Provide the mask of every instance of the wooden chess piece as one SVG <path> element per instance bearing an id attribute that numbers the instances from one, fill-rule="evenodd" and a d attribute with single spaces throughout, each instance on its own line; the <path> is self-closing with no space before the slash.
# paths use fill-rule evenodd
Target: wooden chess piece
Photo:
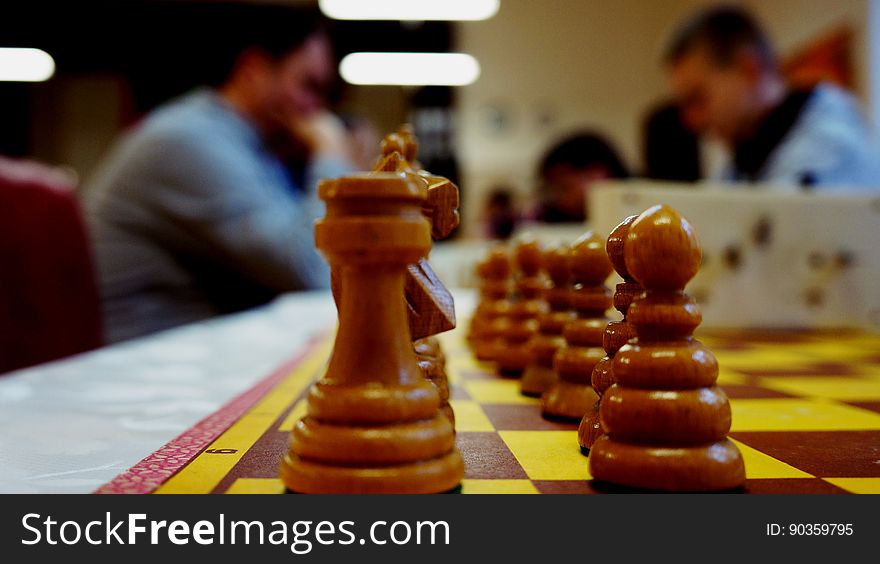
<path id="1" fill-rule="evenodd" d="M 469 339 L 473 347 L 476 359 L 483 361 L 493 361 L 497 347 L 497 343 L 507 326 L 507 319 L 511 306 L 509 298 L 511 291 L 511 266 L 506 247 L 496 246 L 490 252 L 486 259 L 477 265 L 477 275 L 479 279 L 479 301 L 471 321 Z"/>
<path id="2" fill-rule="evenodd" d="M 514 251 L 514 261 L 516 266 L 515 289 L 515 297 L 512 301 L 505 326 L 501 331 L 501 338 L 496 342 L 498 346 L 493 355 L 498 370 L 502 375 L 519 377 L 532 359 L 527 343 L 538 330 L 538 316 L 547 312 L 547 306 L 541 297 L 547 283 L 541 272 L 542 252 L 540 245 L 534 240 L 524 240 L 517 244 Z"/>
<path id="3" fill-rule="evenodd" d="M 428 380 L 436 386 L 440 396 L 441 404 L 440 409 L 455 426 L 455 421 L 454 411 L 449 403 L 450 392 L 446 370 L 446 359 L 439 341 L 436 337 L 427 337 L 417 340 L 413 343 L 418 362 Z"/>
<path id="4" fill-rule="evenodd" d="M 631 225 L 638 216 L 634 215 L 628 217 L 611 232 L 606 243 L 606 251 L 615 271 L 622 277 L 623 282 L 616 285 L 613 301 L 614 306 L 623 316 L 622 320 L 608 322 L 603 335 L 603 345 L 606 355 L 594 367 L 591 378 L 592 388 L 600 398 L 581 421 L 578 432 L 579 444 L 583 453 L 587 454 L 595 440 L 603 434 L 599 416 L 602 397 L 605 392 L 613 383 L 613 359 L 616 352 L 634 336 L 634 332 L 626 320 L 626 315 L 631 302 L 644 291 L 640 284 L 633 279 L 626 267 L 624 256 L 624 245 Z"/>
<path id="5" fill-rule="evenodd" d="M 553 367 L 553 358 L 557 350 L 564 345 L 563 330 L 566 324 L 574 319 L 575 315 L 570 306 L 570 251 L 567 245 L 558 245 L 544 252 L 542 266 L 550 281 L 549 285 L 543 292 L 543 297 L 550 310 L 538 316 L 538 331 L 530 340 L 528 344 L 531 360 L 520 381 L 521 393 L 527 396 L 539 397 L 555 383 L 558 377 Z"/>
<path id="6" fill-rule="evenodd" d="M 422 257 L 418 262 L 408 265 L 404 291 L 407 304 L 408 320 L 419 362 L 429 380 L 437 386 L 441 396 L 441 409 L 454 424 L 454 415 L 449 402 L 449 388 L 444 356 L 433 352 L 440 350 L 440 342 L 432 337 L 456 326 L 454 303 L 452 295 L 435 274 L 426 257 Z M 381 146 L 381 155 L 374 168 L 374 172 L 407 172 L 416 174 L 427 182 L 428 192 L 421 209 L 423 215 L 430 221 L 432 240 L 439 240 L 447 237 L 459 225 L 459 192 L 457 186 L 445 177 L 437 176 L 421 169 L 421 164 L 417 162 L 418 143 L 410 125 L 404 124 L 383 139 Z"/>
<path id="7" fill-rule="evenodd" d="M 731 422 L 730 404 L 725 394 L 716 384 L 718 366 L 713 354 L 691 335 L 702 319 L 695 301 L 682 290 L 699 269 L 701 250 L 692 226 L 669 206 L 654 206 L 641 214 L 631 225 L 624 247 L 626 268 L 645 289 L 645 295 L 632 302 L 626 319 L 635 330 L 636 337 L 616 353 L 613 366 L 615 382 L 605 393 L 600 410 L 601 424 L 606 433 L 593 444 L 590 456 L 590 473 L 598 480 L 625 486 L 655 490 L 678 491 L 706 491 L 732 489 L 745 482 L 744 463 L 739 450 L 727 437 Z"/>
<path id="8" fill-rule="evenodd" d="M 604 329 L 608 321 L 606 314 L 612 303 L 610 290 L 603 284 L 612 271 L 612 266 L 606 254 L 602 237 L 593 232 L 588 232 L 574 243 L 571 254 L 570 267 L 576 285 L 571 294 L 571 305 L 577 314 L 576 319 L 567 323 L 563 330 L 565 345 L 559 348 L 554 355 L 553 364 L 559 380 L 542 395 L 542 414 L 552 418 L 574 419 L 579 422 L 595 403 L 598 397 L 591 386 L 591 374 L 596 363 L 606 354 L 601 347 Z"/>
<path id="9" fill-rule="evenodd" d="M 289 490 L 306 493 L 434 493 L 453 489 L 463 477 L 463 461 L 456 447 L 452 423 L 440 412 L 440 394 L 418 365 L 407 318 L 404 284 L 407 267 L 424 257 L 431 245 L 430 224 L 419 211 L 427 196 L 427 182 L 412 173 L 376 173 L 322 181 L 318 191 L 328 210 L 315 227 L 316 244 L 339 275 L 339 324 L 334 349 L 324 376 L 310 388 L 307 398 L 307 415 L 296 423 L 291 433 L 289 450 L 281 465 L 281 478 Z"/>

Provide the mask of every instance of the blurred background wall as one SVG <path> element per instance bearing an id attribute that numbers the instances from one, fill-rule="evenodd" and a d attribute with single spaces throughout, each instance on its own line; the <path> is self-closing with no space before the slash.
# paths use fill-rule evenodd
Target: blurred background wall
<path id="1" fill-rule="evenodd" d="M 537 162 L 550 143 L 573 129 L 586 128 L 601 131 L 615 144 L 635 173 L 640 169 L 640 126 L 646 110 L 665 96 L 666 84 L 660 61 L 663 44 L 674 25 L 707 0 L 502 0 L 499 14 L 487 21 L 437 25 L 395 23 L 365 34 L 352 28 L 343 50 L 362 50 L 383 35 L 395 41 L 424 41 L 423 49 L 464 51 L 477 57 L 483 72 L 477 83 L 429 96 L 413 88 L 385 86 L 349 86 L 339 100 L 339 111 L 369 118 L 381 133 L 412 117 L 415 105 L 446 107 L 452 119 L 452 145 L 463 196 L 463 234 L 476 234 L 479 210 L 490 188 L 505 184 L 524 200 L 533 189 Z M 0 155 L 25 156 L 72 168 L 81 179 L 87 176 L 120 130 L 135 123 L 150 107 L 185 87 L 187 67 L 175 66 L 175 49 L 164 36 L 185 4 L 200 5 L 203 1 L 118 2 L 69 2 L 36 26 L 31 20 L 41 13 L 28 2 L 19 26 L 12 14 L 0 34 L 0 44 L 44 47 L 57 59 L 57 74 L 48 82 L 36 84 L 0 83 Z M 880 0 L 739 0 L 764 22 L 784 59 L 829 34 L 843 33 L 852 89 L 875 117 L 880 113 Z M 157 14 L 145 23 L 125 21 L 123 15 L 93 21 L 90 14 L 129 13 L 117 6 L 139 4 L 137 14 Z M 136 49 L 156 56 L 127 58 L 126 51 Z M 312 0 L 274 0 L 273 4 L 309 4 Z M 259 9 L 259 0 L 243 2 Z M 48 33 L 47 26 L 64 26 Z"/>

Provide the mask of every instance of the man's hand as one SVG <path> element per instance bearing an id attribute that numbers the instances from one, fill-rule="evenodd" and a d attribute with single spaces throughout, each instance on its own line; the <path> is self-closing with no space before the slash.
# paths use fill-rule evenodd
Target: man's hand
<path id="1" fill-rule="evenodd" d="M 312 159 L 328 156 L 344 159 L 350 162 L 353 156 L 347 131 L 342 121 L 330 112 L 322 112 L 310 117 L 297 119 L 290 125 L 294 137 L 306 146 Z"/>

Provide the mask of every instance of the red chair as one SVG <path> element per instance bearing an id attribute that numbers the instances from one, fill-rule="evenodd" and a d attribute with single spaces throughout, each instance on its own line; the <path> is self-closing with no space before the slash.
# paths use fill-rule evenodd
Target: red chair
<path id="1" fill-rule="evenodd" d="M 72 185 L 57 173 L 39 166 L 0 158 L 0 373 L 60 358 L 99 347 L 102 343 L 100 308 L 91 255 L 80 210 L 72 191 Z"/>

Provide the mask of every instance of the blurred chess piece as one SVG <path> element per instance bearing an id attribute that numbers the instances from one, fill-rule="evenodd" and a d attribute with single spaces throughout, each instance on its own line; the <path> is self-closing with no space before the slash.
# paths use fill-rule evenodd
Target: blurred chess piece
<path id="1" fill-rule="evenodd" d="M 630 305 L 626 319 L 634 329 L 636 337 L 616 353 L 613 363 L 614 384 L 605 392 L 600 410 L 601 426 L 607 434 L 594 441 L 590 455 L 590 473 L 597 480 L 625 486 L 665 491 L 705 491 L 733 489 L 745 482 L 744 464 L 739 449 L 726 437 L 732 421 L 728 398 L 717 384 L 718 366 L 714 354 L 691 336 L 702 320 L 696 302 L 682 291 L 700 268 L 701 250 L 691 224 L 669 206 L 654 206 L 643 213 L 631 224 L 624 248 L 626 269 L 645 289 L 645 294 Z"/>
<path id="2" fill-rule="evenodd" d="M 553 367 L 553 358 L 557 350 L 566 344 L 562 333 L 566 324 L 575 318 L 575 314 L 571 309 L 571 293 L 570 250 L 567 245 L 559 245 L 544 251 L 542 267 L 549 280 L 549 285 L 543 290 L 543 297 L 550 310 L 538 316 L 538 331 L 530 340 L 527 346 L 530 352 L 531 360 L 524 373 L 520 383 L 521 391 L 526 396 L 539 397 L 555 383 L 558 377 Z"/>
<path id="3" fill-rule="evenodd" d="M 508 376 L 519 377 L 530 363 L 532 354 L 526 344 L 537 333 L 538 327 L 537 318 L 547 312 L 547 305 L 541 298 L 547 282 L 541 271 L 542 253 L 540 245 L 534 240 L 519 241 L 514 250 L 515 277 L 514 282 L 515 294 L 508 313 L 506 326 L 502 330 L 497 349 L 492 355 L 499 373 Z"/>
<path id="4" fill-rule="evenodd" d="M 478 360 L 493 361 L 497 342 L 506 326 L 507 320 L 511 305 L 509 298 L 512 284 L 510 279 L 511 271 L 510 260 L 505 247 L 500 245 L 492 248 L 488 256 L 476 266 L 476 271 L 479 287 L 479 300 L 471 321 L 468 339 Z"/>
<path id="5" fill-rule="evenodd" d="M 603 333 L 608 321 L 606 314 L 611 305 L 611 291 L 603 284 L 613 270 L 605 250 L 605 244 L 601 236 L 589 231 L 572 245 L 570 265 L 573 279 L 576 285 L 571 294 L 571 305 L 576 313 L 576 318 L 566 324 L 563 330 L 566 345 L 559 348 L 554 355 L 553 366 L 559 377 L 556 383 L 542 395 L 542 413 L 546 416 L 580 421 L 599 398 L 591 387 L 591 377 L 594 366 L 606 354 L 602 346 Z"/>
<path id="6" fill-rule="evenodd" d="M 606 245 L 606 252 L 616 272 L 623 278 L 623 282 L 616 285 L 613 301 L 614 306 L 623 316 L 622 320 L 609 322 L 604 331 L 602 344 L 606 354 L 594 367 L 591 377 L 591 384 L 599 399 L 581 421 L 578 433 L 579 443 L 583 453 L 587 454 L 590 448 L 597 438 L 603 434 L 599 415 L 602 396 L 614 382 L 613 371 L 613 361 L 615 353 L 635 335 L 626 318 L 628 309 L 633 300 L 642 294 L 644 290 L 639 283 L 634 280 L 627 269 L 624 257 L 624 246 L 631 225 L 638 216 L 632 215 L 616 226 L 609 236 Z"/>

